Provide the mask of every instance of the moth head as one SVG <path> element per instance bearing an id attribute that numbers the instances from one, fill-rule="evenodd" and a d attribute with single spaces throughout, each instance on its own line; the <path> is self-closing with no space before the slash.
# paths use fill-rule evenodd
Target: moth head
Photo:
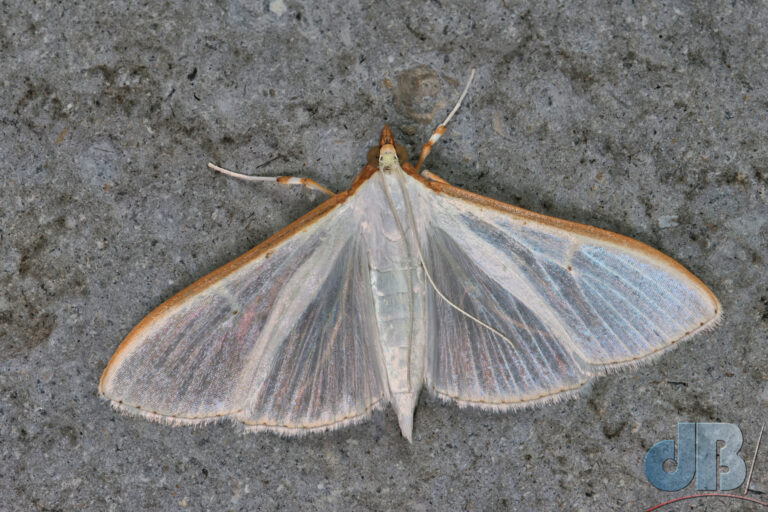
<path id="1" fill-rule="evenodd" d="M 379 144 L 370 148 L 367 154 L 367 164 L 383 169 L 390 167 L 402 161 L 407 161 L 407 153 L 404 147 L 395 143 L 390 129 L 385 125 L 382 130 L 380 138 Z"/>

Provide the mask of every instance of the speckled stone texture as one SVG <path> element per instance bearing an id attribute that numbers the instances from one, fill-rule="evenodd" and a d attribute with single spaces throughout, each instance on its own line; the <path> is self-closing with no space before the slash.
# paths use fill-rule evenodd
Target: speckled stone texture
<path id="1" fill-rule="evenodd" d="M 0 508 L 10 510 L 635 510 L 695 492 L 693 485 L 675 494 L 655 490 L 643 475 L 642 458 L 655 441 L 674 438 L 677 421 L 719 421 L 739 424 L 745 436 L 742 455 L 749 463 L 768 400 L 768 47 L 768 7 L 762 2 L 415 2 L 220 1 L 216 2 L 54 2 L 0 1 L 0 462 Z M 176 429 L 114 412 L 97 394 L 98 377 L 123 336 L 162 300 L 260 242 L 323 200 L 321 194 L 295 187 L 249 184 L 211 173 L 207 161 L 245 172 L 308 176 L 338 191 L 348 187 L 385 122 L 392 126 L 396 139 L 414 154 L 455 99 L 472 66 L 478 74 L 467 101 L 426 165 L 457 186 L 536 211 L 602 227 L 639 239 L 677 259 L 710 286 L 722 302 L 727 316 L 720 329 L 696 338 L 637 371 L 600 378 L 576 400 L 502 415 L 459 409 L 423 394 L 417 409 L 412 446 L 401 437 L 391 409 L 354 428 L 297 439 L 241 434 L 230 424 Z M 767 501 L 768 447 L 759 456 L 749 496 Z M 747 504 L 707 498 L 667 510 L 744 510 Z"/>

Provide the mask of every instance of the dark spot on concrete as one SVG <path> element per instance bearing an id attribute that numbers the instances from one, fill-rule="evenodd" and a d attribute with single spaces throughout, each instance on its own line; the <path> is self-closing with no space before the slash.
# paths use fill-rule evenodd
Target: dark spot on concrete
<path id="1" fill-rule="evenodd" d="M 35 258 L 45 246 L 47 241 L 44 235 L 38 235 L 30 245 L 21 251 L 21 256 L 18 267 L 18 271 L 20 275 L 24 276 L 29 273 L 33 264 Z"/>
<path id="2" fill-rule="evenodd" d="M 447 105 L 447 101 L 440 97 L 443 80 L 431 69 L 425 66 L 420 66 L 404 71 L 397 76 L 397 83 L 393 93 L 394 97 L 395 109 L 401 114 L 421 124 L 428 124 L 433 121 L 436 112 Z"/>
<path id="3" fill-rule="evenodd" d="M 74 427 L 70 425 L 65 425 L 58 428 L 62 438 L 67 440 L 70 447 L 76 447 L 79 443 L 79 435 L 78 430 Z"/>
<path id="4" fill-rule="evenodd" d="M 621 422 L 611 423 L 607 423 L 603 425 L 602 430 L 604 436 L 608 439 L 612 439 L 618 436 L 622 431 L 626 425 L 626 420 Z"/>

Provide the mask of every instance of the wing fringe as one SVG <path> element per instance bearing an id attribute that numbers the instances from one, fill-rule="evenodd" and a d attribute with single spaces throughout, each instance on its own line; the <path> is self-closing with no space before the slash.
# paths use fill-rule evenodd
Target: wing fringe
<path id="1" fill-rule="evenodd" d="M 245 433 L 251 433 L 268 432 L 288 438 L 301 437 L 309 435 L 322 433 L 341 429 L 361 423 L 369 419 L 373 413 L 384 408 L 388 403 L 385 399 L 380 399 L 367 407 L 363 413 L 331 423 L 321 425 L 301 427 L 293 426 L 267 425 L 248 425 L 237 420 Z"/>
<path id="2" fill-rule="evenodd" d="M 591 365 L 597 370 L 594 375 L 597 376 L 616 373 L 626 370 L 634 370 L 646 364 L 654 361 L 666 353 L 678 347 L 681 343 L 701 334 L 711 331 L 718 327 L 724 320 L 723 310 L 718 301 L 718 310 L 715 316 L 703 325 L 681 337 L 671 341 L 666 345 L 652 352 L 643 355 L 634 359 L 600 365 Z"/>
<path id="3" fill-rule="evenodd" d="M 307 426 L 272 425 L 258 424 L 248 424 L 237 417 L 240 411 L 234 413 L 195 418 L 189 418 L 165 415 L 155 412 L 146 411 L 139 408 L 103 397 L 110 402 L 112 408 L 122 414 L 137 417 L 167 426 L 176 427 L 190 426 L 194 428 L 229 420 L 245 434 L 249 433 L 270 432 L 286 438 L 301 437 L 308 435 L 317 434 L 341 429 L 361 423 L 369 419 L 375 411 L 384 409 L 388 403 L 386 399 L 382 398 L 371 404 L 360 414 L 326 424 Z"/>
<path id="4" fill-rule="evenodd" d="M 632 360 L 609 364 L 589 366 L 592 372 L 586 380 L 579 386 L 528 399 L 523 399 L 506 402 L 502 401 L 494 402 L 473 401 L 457 398 L 451 395 L 437 391 L 430 386 L 426 386 L 429 393 L 443 402 L 456 405 L 460 408 L 473 408 L 493 412 L 506 412 L 529 408 L 535 408 L 570 400 L 588 393 L 596 379 L 605 376 L 633 370 L 655 361 L 667 352 L 676 348 L 683 342 L 695 336 L 711 331 L 720 325 L 724 319 L 721 306 L 716 316 L 704 325 L 686 335 L 655 351 Z"/>

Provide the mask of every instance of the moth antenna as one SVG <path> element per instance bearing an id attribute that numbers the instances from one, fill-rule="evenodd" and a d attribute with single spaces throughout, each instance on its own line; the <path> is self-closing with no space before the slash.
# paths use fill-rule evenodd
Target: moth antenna
<path id="1" fill-rule="evenodd" d="M 467 93 L 475 75 L 476 70 L 473 68 L 471 71 L 470 76 L 456 104 L 443 122 L 437 126 L 427 142 L 424 144 L 415 168 L 417 172 L 424 160 L 431 151 L 432 146 L 438 141 L 445 131 L 447 123 L 449 122 L 458 110 Z"/>
<path id="2" fill-rule="evenodd" d="M 268 176 L 252 176 L 234 172 L 215 165 L 209 162 L 208 167 L 213 170 L 229 176 L 247 181 L 262 182 L 274 182 L 287 185 L 301 185 L 313 190 L 319 191 L 331 197 L 335 195 L 331 190 L 308 178 L 285 176 L 270 177 Z"/>

